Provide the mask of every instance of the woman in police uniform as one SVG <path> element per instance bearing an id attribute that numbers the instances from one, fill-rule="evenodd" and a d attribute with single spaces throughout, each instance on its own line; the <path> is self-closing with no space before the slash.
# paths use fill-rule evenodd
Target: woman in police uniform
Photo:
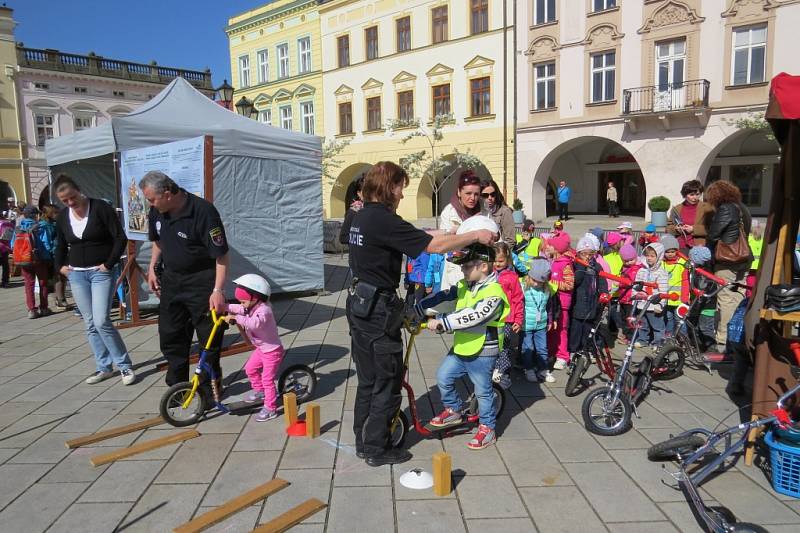
<path id="1" fill-rule="evenodd" d="M 396 294 L 400 279 L 403 255 L 414 258 L 424 251 L 431 253 L 443 253 L 463 248 L 475 242 L 491 245 L 498 237 L 487 229 L 456 235 L 421 231 L 402 219 L 395 213 L 410 178 L 402 168 L 392 162 L 379 162 L 367 174 L 361 191 L 366 205 L 354 216 L 349 234 L 350 262 L 354 279 L 347 301 L 347 316 L 350 327 L 352 354 L 356 365 L 358 385 L 354 410 L 354 429 L 357 455 L 373 466 L 406 462 L 412 455 L 405 450 L 391 448 L 389 442 L 389 424 L 400 406 L 403 368 L 401 327 L 403 315 L 403 304 Z"/>

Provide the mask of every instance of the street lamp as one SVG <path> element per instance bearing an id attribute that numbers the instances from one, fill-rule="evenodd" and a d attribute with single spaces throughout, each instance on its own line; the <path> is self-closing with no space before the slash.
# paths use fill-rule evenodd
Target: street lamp
<path id="1" fill-rule="evenodd" d="M 231 110 L 231 104 L 233 96 L 234 88 L 228 84 L 227 79 L 225 79 L 222 85 L 215 89 L 216 99 L 221 102 L 223 106 L 227 109 Z"/>
<path id="2" fill-rule="evenodd" d="M 235 107 L 238 113 L 243 116 L 251 118 L 254 118 L 254 116 L 257 112 L 254 107 L 253 103 L 245 96 L 243 96 L 236 102 Z"/>

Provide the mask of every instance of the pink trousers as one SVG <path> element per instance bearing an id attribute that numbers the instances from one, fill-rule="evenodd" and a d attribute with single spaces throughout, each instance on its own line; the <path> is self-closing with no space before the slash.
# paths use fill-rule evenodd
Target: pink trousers
<path id="1" fill-rule="evenodd" d="M 245 371 L 250 381 L 252 389 L 256 392 L 264 392 L 264 406 L 269 410 L 275 411 L 277 407 L 277 390 L 275 382 L 278 370 L 284 354 L 284 350 L 280 349 L 269 352 L 263 352 L 259 349 L 255 349 L 252 353 L 245 366 Z"/>
<path id="2" fill-rule="evenodd" d="M 547 344 L 550 357 L 556 357 L 569 363 L 570 357 L 568 349 L 569 311 L 562 309 L 561 318 L 557 324 L 555 329 L 548 331 Z"/>

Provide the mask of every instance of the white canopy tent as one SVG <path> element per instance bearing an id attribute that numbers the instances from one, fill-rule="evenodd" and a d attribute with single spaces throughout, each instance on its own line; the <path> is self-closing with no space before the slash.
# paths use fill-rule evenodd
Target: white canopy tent
<path id="1" fill-rule="evenodd" d="M 111 200 L 119 205 L 114 165 L 115 153 L 205 135 L 213 136 L 213 201 L 222 216 L 231 250 L 230 280 L 244 273 L 260 273 L 269 280 L 275 292 L 287 292 L 315 290 L 324 288 L 321 171 L 321 138 L 266 125 L 231 112 L 210 100 L 181 78 L 177 78 L 147 103 L 126 116 L 112 117 L 110 123 L 46 141 L 46 156 L 53 178 L 63 172 L 75 178 L 87 195 Z"/>

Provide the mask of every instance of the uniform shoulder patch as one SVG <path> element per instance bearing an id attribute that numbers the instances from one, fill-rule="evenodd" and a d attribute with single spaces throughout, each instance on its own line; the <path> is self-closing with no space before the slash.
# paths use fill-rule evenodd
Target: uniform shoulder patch
<path id="1" fill-rule="evenodd" d="M 209 231 L 209 235 L 213 244 L 220 247 L 225 244 L 225 240 L 224 233 L 221 227 L 214 227 Z"/>

